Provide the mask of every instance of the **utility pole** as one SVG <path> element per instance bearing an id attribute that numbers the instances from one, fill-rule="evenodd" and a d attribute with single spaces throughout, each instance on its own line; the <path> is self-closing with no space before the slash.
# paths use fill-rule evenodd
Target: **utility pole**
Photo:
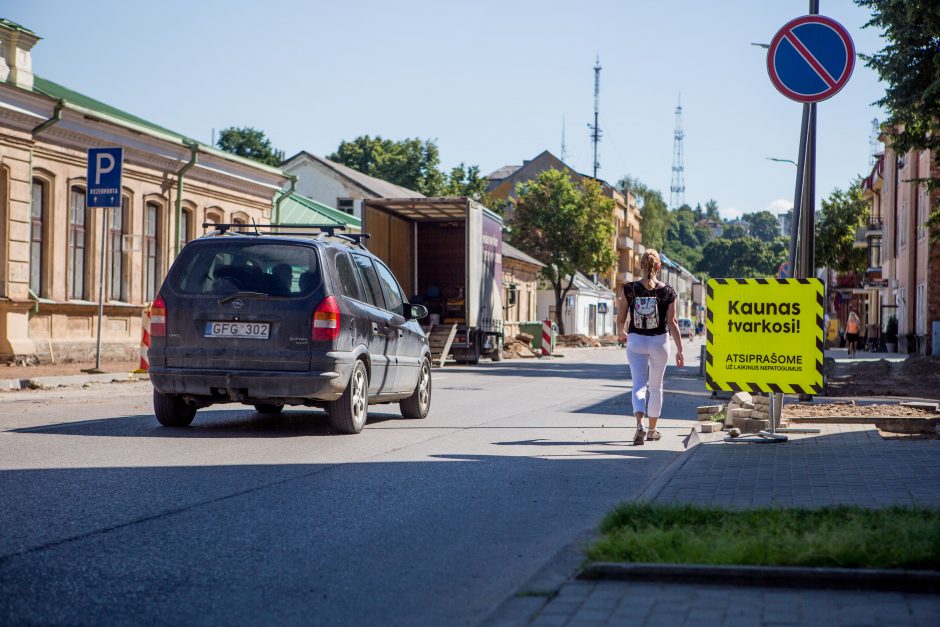
<path id="1" fill-rule="evenodd" d="M 683 148 L 684 132 L 682 126 L 682 116 L 681 93 L 675 111 L 674 152 L 672 168 L 672 177 L 670 189 L 671 193 L 670 200 L 670 210 L 673 210 L 685 204 L 685 188 L 684 179 Z"/>
<path id="2" fill-rule="evenodd" d="M 599 87 L 601 66 L 599 62 L 599 56 L 598 54 L 594 68 L 595 79 L 594 88 L 594 123 L 587 126 L 592 130 L 591 137 L 593 144 L 593 176 L 596 180 L 599 168 L 598 155 L 598 144 L 603 133 L 599 127 Z"/>
<path id="3" fill-rule="evenodd" d="M 563 114 L 562 122 L 561 145 L 560 155 L 560 159 L 562 162 L 566 162 L 567 152 L 566 153 L 565 122 L 565 117 Z"/>

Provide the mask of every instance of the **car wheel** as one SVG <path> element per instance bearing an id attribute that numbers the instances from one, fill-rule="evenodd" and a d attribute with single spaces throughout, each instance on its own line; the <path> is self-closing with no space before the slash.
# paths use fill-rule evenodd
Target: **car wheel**
<path id="1" fill-rule="evenodd" d="M 356 434 L 362 431 L 365 424 L 368 410 L 368 374 L 363 362 L 357 360 L 347 386 L 341 397 L 335 401 L 328 402 L 326 407 L 332 426 L 338 431 L 345 434 Z"/>
<path id="2" fill-rule="evenodd" d="M 253 404 L 255 409 L 258 413 L 267 414 L 278 414 L 284 409 L 284 404 L 264 403 Z"/>
<path id="3" fill-rule="evenodd" d="M 164 426 L 171 427 L 184 427 L 191 424 L 194 418 L 197 409 L 183 400 L 180 396 L 172 394 L 165 394 L 154 390 L 153 397 L 153 403 L 155 415 L 159 423 Z"/>
<path id="4" fill-rule="evenodd" d="M 418 380 L 416 386 L 412 395 L 399 403 L 401 412 L 403 417 L 411 419 L 423 419 L 427 417 L 430 407 L 432 386 L 431 375 L 431 366 L 429 360 L 425 359 L 422 363 Z"/>

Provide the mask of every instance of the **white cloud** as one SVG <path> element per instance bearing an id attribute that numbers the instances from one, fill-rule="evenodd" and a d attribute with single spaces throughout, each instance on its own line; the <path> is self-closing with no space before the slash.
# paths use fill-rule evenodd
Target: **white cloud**
<path id="1" fill-rule="evenodd" d="M 738 219 L 742 216 L 745 211 L 734 207 L 720 207 L 719 212 L 722 219 Z"/>
<path id="2" fill-rule="evenodd" d="M 770 212 L 775 216 L 779 213 L 784 213 L 792 208 L 793 204 L 792 200 L 786 199 L 776 199 L 766 206 L 766 210 Z"/>

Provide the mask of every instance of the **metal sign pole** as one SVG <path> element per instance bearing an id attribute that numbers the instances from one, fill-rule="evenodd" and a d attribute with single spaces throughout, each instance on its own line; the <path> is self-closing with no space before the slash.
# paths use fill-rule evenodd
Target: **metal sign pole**
<path id="1" fill-rule="evenodd" d="M 102 232 L 99 281 L 99 300 L 97 330 L 96 353 L 95 370 L 100 370 L 100 357 L 104 296 L 105 268 L 107 257 L 107 231 L 108 221 L 110 217 L 111 208 L 105 208 L 102 223 Z"/>

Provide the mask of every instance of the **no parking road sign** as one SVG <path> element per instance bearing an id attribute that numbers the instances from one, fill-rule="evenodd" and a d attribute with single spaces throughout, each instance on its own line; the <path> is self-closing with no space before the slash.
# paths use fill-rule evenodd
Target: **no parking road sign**
<path id="1" fill-rule="evenodd" d="M 842 25 L 828 17 L 817 15 L 806 15 L 789 22 L 781 28 L 772 40 L 768 50 L 767 67 L 772 82 L 779 91 L 790 99 L 804 103 L 815 103 L 829 98 L 841 90 L 848 81 L 854 69 L 855 57 L 854 44 L 848 32 Z"/>

